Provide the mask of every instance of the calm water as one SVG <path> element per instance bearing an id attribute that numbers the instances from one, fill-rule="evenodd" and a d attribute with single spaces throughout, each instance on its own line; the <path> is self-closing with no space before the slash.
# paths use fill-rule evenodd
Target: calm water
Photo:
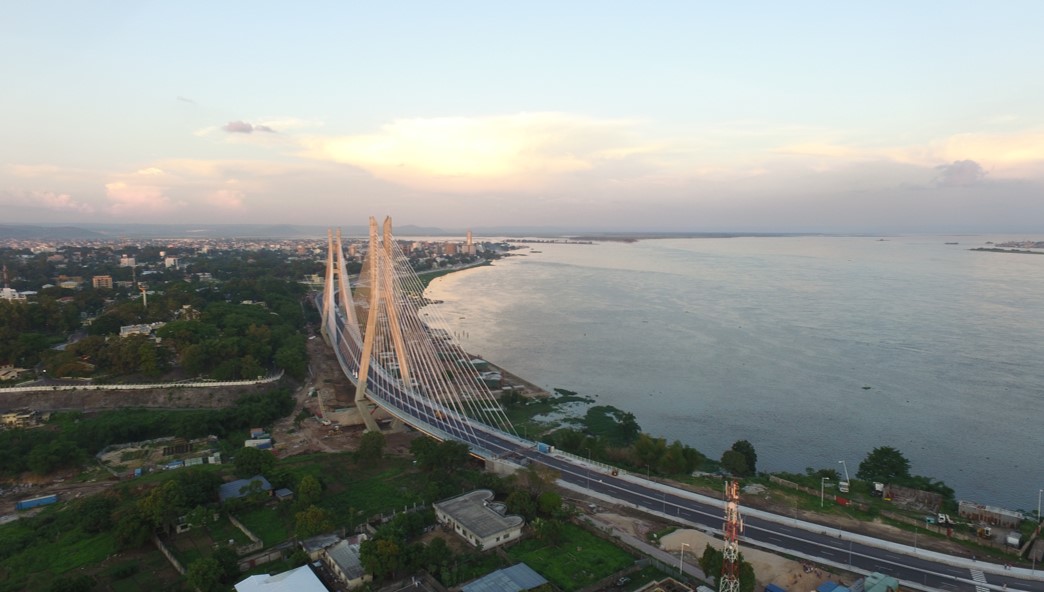
<path id="1" fill-rule="evenodd" d="M 634 413 L 645 432 L 692 445 L 715 459 L 738 438 L 752 441 L 759 455 L 759 469 L 801 471 L 806 467 L 837 468 L 844 458 L 852 475 L 868 451 L 882 444 L 900 449 L 912 463 L 912 472 L 940 479 L 956 489 L 959 498 L 1012 508 L 1036 509 L 1037 491 L 1044 486 L 1044 256 L 973 252 L 969 248 L 1008 237 L 888 237 L 888 239 L 815 237 L 652 240 L 591 245 L 533 245 L 539 252 L 507 259 L 435 280 L 428 293 L 465 348 L 541 386 L 572 389 Z"/>

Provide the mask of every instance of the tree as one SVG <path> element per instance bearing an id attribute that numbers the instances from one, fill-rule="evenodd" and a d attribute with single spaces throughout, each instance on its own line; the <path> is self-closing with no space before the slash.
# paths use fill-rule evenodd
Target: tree
<path id="1" fill-rule="evenodd" d="M 395 541 L 383 538 L 379 538 L 363 542 L 360 547 L 360 561 L 367 572 L 379 577 L 391 575 L 400 567 L 400 545 Z"/>
<path id="2" fill-rule="evenodd" d="M 168 529 L 175 524 L 178 518 L 186 509 L 183 493 L 177 482 L 172 480 L 164 483 L 160 486 L 151 490 L 147 496 L 138 501 L 138 506 L 142 515 L 153 528 L 163 528 Z"/>
<path id="3" fill-rule="evenodd" d="M 537 506 L 529 492 L 523 489 L 516 489 L 509 494 L 505 501 L 507 508 L 510 513 L 519 515 L 527 520 L 531 520 L 536 514 Z"/>
<path id="4" fill-rule="evenodd" d="M 891 483 L 910 479 L 910 463 L 899 450 L 886 446 L 874 448 L 860 464 L 856 476 L 860 479 L 873 482 Z"/>
<path id="5" fill-rule="evenodd" d="M 221 580 L 223 575 L 223 569 L 219 561 L 213 557 L 199 558 L 188 566 L 186 577 L 190 585 L 203 592 L 217 592 L 221 586 Z"/>
<path id="6" fill-rule="evenodd" d="M 563 523 L 555 519 L 545 519 L 539 518 L 533 521 L 533 527 L 538 538 L 546 543 L 548 546 L 555 547 L 563 542 L 565 533 Z"/>
<path id="7" fill-rule="evenodd" d="M 236 475 L 244 478 L 248 478 L 257 475 L 263 475 L 269 472 L 274 467 L 275 459 L 271 453 L 260 449 L 249 447 L 244 447 L 237 452 L 234 461 Z"/>
<path id="8" fill-rule="evenodd" d="M 96 495 L 84 499 L 78 506 L 78 512 L 81 523 L 86 532 L 95 534 L 109 530 L 113 524 L 112 513 L 117 505 L 115 498 L 103 495 Z"/>
<path id="9" fill-rule="evenodd" d="M 318 502 L 322 494 L 322 486 L 317 478 L 311 475 L 304 475 L 301 479 L 297 486 L 297 490 L 295 494 L 298 502 L 305 507 L 312 505 Z"/>
<path id="10" fill-rule="evenodd" d="M 722 467 L 734 475 L 741 476 L 745 476 L 750 474 L 750 470 L 747 464 L 747 458 L 741 453 L 731 449 L 724 452 L 720 461 Z"/>
<path id="11" fill-rule="evenodd" d="M 238 564 L 239 558 L 237 553 L 232 548 L 225 546 L 221 546 L 215 551 L 212 556 L 218 563 L 221 568 L 221 575 L 220 580 L 225 583 L 230 583 L 235 581 L 241 573 Z"/>
<path id="12" fill-rule="evenodd" d="M 303 511 L 299 512 L 295 515 L 296 524 L 295 533 L 300 538 L 306 538 L 329 531 L 333 529 L 333 524 L 329 514 L 325 509 L 312 505 Z"/>
<path id="13" fill-rule="evenodd" d="M 359 463 L 369 465 L 376 464 L 383 456 L 383 451 L 385 444 L 385 438 L 382 432 L 376 431 L 367 431 L 362 436 L 356 455 Z"/>
<path id="14" fill-rule="evenodd" d="M 732 445 L 731 450 L 741 453 L 745 458 L 750 474 L 756 474 L 757 455 L 753 446 L 748 440 L 741 440 L 736 442 Z"/>
<path id="15" fill-rule="evenodd" d="M 561 497 L 557 492 L 551 491 L 545 491 L 539 495 L 537 502 L 539 512 L 544 516 L 555 517 L 561 509 L 562 505 Z"/>
<path id="16" fill-rule="evenodd" d="M 133 506 L 120 515 L 116 523 L 114 534 L 116 540 L 122 549 L 135 549 L 144 546 L 152 532 L 148 519 L 137 506 Z"/>

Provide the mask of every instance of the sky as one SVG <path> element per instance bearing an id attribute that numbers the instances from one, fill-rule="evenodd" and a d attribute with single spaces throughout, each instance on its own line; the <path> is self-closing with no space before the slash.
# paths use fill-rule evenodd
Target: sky
<path id="1" fill-rule="evenodd" d="M 198 1 L 6 2 L 0 36 L 0 223 L 217 223 L 355 225 L 390 214 L 397 223 L 444 227 L 547 226 L 628 231 L 1044 232 L 1044 2 L 667 2 L 202 2 Z"/>

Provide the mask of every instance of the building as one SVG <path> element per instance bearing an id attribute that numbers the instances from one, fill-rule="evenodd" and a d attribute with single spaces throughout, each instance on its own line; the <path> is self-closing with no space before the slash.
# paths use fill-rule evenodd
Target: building
<path id="1" fill-rule="evenodd" d="M 461 592 L 522 592 L 548 584 L 547 580 L 524 563 L 520 563 L 513 566 L 492 572 L 461 587 Z"/>
<path id="2" fill-rule="evenodd" d="M 638 592 L 692 592 L 693 588 L 670 577 L 658 581 L 654 581 L 638 589 Z"/>
<path id="3" fill-rule="evenodd" d="M 26 300 L 25 294 L 21 293 L 14 289 L 7 287 L 3 287 L 5 288 L 0 288 L 0 300 L 14 301 L 18 301 L 22 302 Z"/>
<path id="4" fill-rule="evenodd" d="M 38 424 L 40 419 L 38 412 L 31 409 L 20 409 L 12 411 L 4 412 L 0 417 L 0 422 L 4 427 L 11 428 L 25 428 L 34 426 Z"/>
<path id="5" fill-rule="evenodd" d="M 144 324 L 121 326 L 120 332 L 120 336 L 124 337 L 132 335 L 150 335 L 153 331 L 162 327 L 167 323 L 164 322 L 156 322 L 149 324 Z"/>
<path id="6" fill-rule="evenodd" d="M 360 587 L 372 580 L 372 576 L 365 573 L 359 556 L 360 550 L 360 544 L 345 540 L 341 540 L 333 545 L 325 548 L 322 555 L 322 560 L 336 577 L 350 590 Z"/>
<path id="7" fill-rule="evenodd" d="M 1023 517 L 1021 513 L 996 507 L 984 505 L 966 501 L 959 501 L 958 515 L 972 522 L 1009 528 L 1018 528 L 1022 521 Z"/>
<path id="8" fill-rule="evenodd" d="M 25 372 L 25 369 L 16 367 L 11 364 L 0 365 L 0 381 L 12 380 L 17 378 L 21 373 Z"/>
<path id="9" fill-rule="evenodd" d="M 437 520 L 452 529 L 471 544 L 482 549 L 489 549 L 520 538 L 524 520 L 519 516 L 506 514 L 506 508 L 503 503 L 492 503 L 493 492 L 486 489 L 480 489 L 434 504 Z"/>
<path id="10" fill-rule="evenodd" d="M 328 590 L 307 564 L 289 571 L 273 575 L 253 575 L 234 585 L 236 592 L 328 592 Z"/>
<path id="11" fill-rule="evenodd" d="M 136 267 L 136 261 L 134 257 L 123 256 L 120 260 L 119 265 L 121 267 Z"/>
<path id="12" fill-rule="evenodd" d="M 221 485 L 219 489 L 219 498 L 221 502 L 231 499 L 236 499 L 248 496 L 253 487 L 255 482 L 259 483 L 259 490 L 268 494 L 273 488 L 266 478 L 260 475 L 247 479 L 241 479 Z"/>
<path id="13" fill-rule="evenodd" d="M 864 592 L 899 592 L 900 588 L 899 582 L 896 578 L 877 572 L 873 572 L 865 577 L 863 584 L 863 588 Z"/>
<path id="14" fill-rule="evenodd" d="M 97 276 L 92 276 L 92 284 L 93 288 L 97 289 L 101 288 L 112 289 L 113 287 L 113 281 L 111 275 L 101 275 Z"/>

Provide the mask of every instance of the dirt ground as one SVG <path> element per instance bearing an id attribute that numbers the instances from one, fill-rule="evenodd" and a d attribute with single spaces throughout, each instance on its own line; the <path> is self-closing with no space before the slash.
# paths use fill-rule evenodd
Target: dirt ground
<path id="1" fill-rule="evenodd" d="M 293 412 L 273 425 L 270 432 L 275 443 L 275 453 L 281 457 L 318 452 L 339 452 L 355 450 L 364 431 L 363 425 L 323 425 L 316 417 L 321 414 L 319 397 L 322 397 L 322 409 L 330 416 L 342 416 L 334 410 L 354 407 L 355 388 L 343 373 L 332 351 L 322 338 L 318 335 L 307 342 L 310 364 L 310 375 L 306 382 L 294 391 L 295 407 Z M 385 432 L 385 449 L 387 453 L 398 455 L 408 454 L 410 442 L 417 433 L 397 432 Z M 309 396 L 309 392 L 314 387 L 319 391 L 318 398 Z M 301 420 L 297 419 L 303 410 L 307 412 L 307 417 Z"/>
<path id="2" fill-rule="evenodd" d="M 744 548 L 740 551 L 755 570 L 759 590 L 769 583 L 775 583 L 789 590 L 810 591 L 827 580 L 851 582 L 857 577 L 853 574 L 831 574 L 813 567 L 766 552 L 750 548 Z M 720 548 L 721 542 L 699 530 L 689 529 L 679 529 L 663 537 L 660 541 L 660 548 L 669 552 L 676 553 L 686 544 L 685 562 L 695 564 L 707 544 Z M 647 540 L 649 532 L 661 529 L 664 525 L 640 517 L 623 515 L 610 512 L 599 512 L 596 517 L 603 522 L 608 522 L 618 529 L 629 533 L 643 540 Z"/>

